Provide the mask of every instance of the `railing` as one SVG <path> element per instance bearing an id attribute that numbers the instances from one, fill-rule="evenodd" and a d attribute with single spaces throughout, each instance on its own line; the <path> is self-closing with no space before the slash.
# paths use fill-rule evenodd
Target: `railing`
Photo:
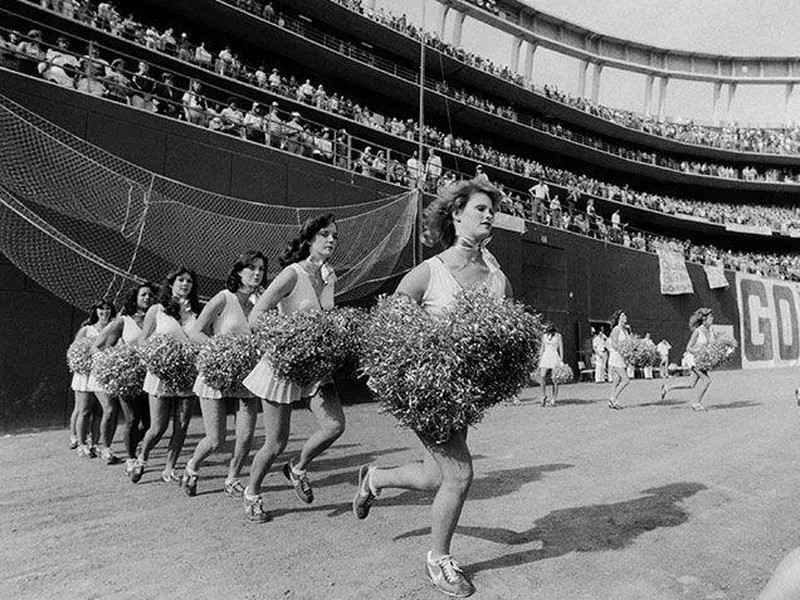
<path id="1" fill-rule="evenodd" d="M 228 98 L 229 91 L 210 85 L 211 93 L 200 94 L 201 90 L 194 91 L 206 101 L 195 106 L 185 100 L 179 103 L 165 98 L 164 87 L 178 90 L 178 86 L 163 86 L 160 91 L 143 91 L 142 86 L 125 83 L 137 79 L 136 74 L 119 67 L 98 75 L 107 64 L 96 58 L 96 53 L 107 48 L 77 37 L 90 48 L 85 56 L 72 55 L 79 65 L 69 87 L 75 86 L 84 92 L 107 96 L 140 109 L 182 119 L 194 125 L 206 127 L 278 149 L 302 155 L 371 177 L 402 185 L 415 186 L 420 175 L 424 175 L 429 190 L 434 190 L 440 180 L 424 166 L 408 169 L 410 155 L 392 148 L 380 146 L 342 131 L 326 138 L 324 125 L 305 119 L 292 125 L 293 115 L 272 107 L 260 116 L 256 110 L 247 122 L 243 114 L 231 119 L 231 113 L 214 107 L 215 98 Z M 591 236 L 610 242 L 624 244 L 627 237 L 629 244 L 653 251 L 653 241 L 660 238 L 643 231 L 609 225 L 605 219 L 592 217 Z M 563 214 L 562 209 L 550 210 L 541 208 L 535 212 L 521 200 L 527 195 L 518 189 L 505 188 L 508 196 L 503 206 L 504 211 L 534 222 L 559 226 L 558 220 Z M 4 62 L 36 62 L 37 72 L 42 64 L 17 50 L 3 55 Z M 70 55 L 64 50 L 42 43 L 41 54 L 48 49 Z M 175 80 L 176 74 L 164 70 L 161 80 L 171 77 Z M 448 168 L 453 176 L 467 177 L 471 176 Z M 0 33 L 8 35 L 8 28 L 0 28 Z M 156 81 L 141 75 L 140 80 Z M 444 153 L 453 158 L 459 158 L 456 154 Z M 599 196 L 592 196 L 600 200 L 609 201 Z M 40 73 L 48 73 L 45 67 Z"/>

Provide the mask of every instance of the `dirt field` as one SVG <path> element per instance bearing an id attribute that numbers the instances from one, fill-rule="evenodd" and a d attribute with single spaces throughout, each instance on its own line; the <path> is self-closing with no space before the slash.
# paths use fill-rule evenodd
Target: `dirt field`
<path id="1" fill-rule="evenodd" d="M 606 409 L 607 386 L 585 383 L 564 387 L 560 407 L 542 410 L 527 389 L 522 407 L 497 407 L 469 437 L 475 458 L 475 480 L 452 549 L 479 589 L 476 598 L 565 600 L 720 599 L 754 598 L 785 551 L 800 544 L 799 410 L 792 392 L 800 380 L 797 370 L 715 373 L 705 413 L 691 412 L 685 395 L 658 402 L 657 382 L 635 381 L 621 400 L 629 407 L 621 412 Z M 347 407 L 348 431 L 311 469 L 316 503 L 302 506 L 277 471 L 266 479 L 266 504 L 275 520 L 260 526 L 245 521 L 240 504 L 221 493 L 226 456 L 218 454 L 202 473 L 197 498 L 186 498 L 177 486 L 162 483 L 159 478 L 165 444 L 162 440 L 141 483 L 133 486 L 124 475 L 124 467 L 83 459 L 68 451 L 66 430 L 6 436 L 0 442 L 0 598 L 92 598 L 411 599 L 440 597 L 424 576 L 424 556 L 428 546 L 430 496 L 388 490 L 362 523 L 349 512 L 357 466 L 368 462 L 391 465 L 419 456 L 417 441 L 369 404 Z M 298 412 L 287 456 L 294 456 L 313 424 L 308 412 Z M 201 435 L 202 422 L 195 418 L 186 447 L 191 450 Z"/>

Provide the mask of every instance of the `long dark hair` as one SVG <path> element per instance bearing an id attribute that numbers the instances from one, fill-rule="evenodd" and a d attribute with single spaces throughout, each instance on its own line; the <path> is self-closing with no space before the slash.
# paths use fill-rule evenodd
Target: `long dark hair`
<path id="1" fill-rule="evenodd" d="M 161 287 L 159 298 L 159 302 L 162 306 L 166 314 L 180 321 L 181 310 L 179 302 L 173 298 L 172 291 L 172 286 L 178 277 L 185 274 L 189 274 L 192 279 L 192 286 L 188 296 L 188 300 L 191 311 L 196 315 L 200 313 L 201 307 L 198 299 L 197 282 L 197 276 L 195 271 L 183 266 L 181 266 L 167 274 Z"/>
<path id="2" fill-rule="evenodd" d="M 335 216 L 331 213 L 327 213 L 308 218 L 303 224 L 297 236 L 287 243 L 279 258 L 279 263 L 281 267 L 285 267 L 303 260 L 309 256 L 311 243 L 319 231 L 335 222 Z"/>
<path id="3" fill-rule="evenodd" d="M 158 296 L 158 289 L 153 283 L 146 281 L 133 288 L 131 288 L 127 294 L 121 313 L 122 315 L 133 316 L 138 312 L 138 294 L 142 288 L 147 288 L 150 290 L 154 297 Z"/>
<path id="4" fill-rule="evenodd" d="M 495 210 L 497 210 L 503 197 L 502 193 L 493 185 L 479 179 L 471 179 L 457 182 L 440 190 L 437 197 L 427 208 L 424 213 L 425 236 L 430 245 L 441 244 L 448 248 L 455 242 L 456 236 L 453 220 L 453 212 L 464 208 L 473 194 L 478 193 L 484 193 L 489 197 Z"/>
<path id="5" fill-rule="evenodd" d="M 620 323 L 619 322 L 620 316 L 626 312 L 622 309 L 617 309 L 613 314 L 611 318 L 611 324 L 612 328 Z"/>
<path id="6" fill-rule="evenodd" d="M 704 323 L 706 317 L 712 314 L 712 309 L 705 307 L 701 307 L 696 310 L 690 317 L 688 322 L 690 331 L 695 329 Z"/>
<path id="7" fill-rule="evenodd" d="M 254 250 L 249 250 L 239 255 L 232 267 L 230 272 L 226 280 L 226 289 L 233 293 L 237 292 L 242 284 L 240 275 L 243 269 L 253 266 L 255 260 L 260 258 L 264 264 L 265 274 L 266 272 L 267 260 L 262 252 Z"/>
<path id="8" fill-rule="evenodd" d="M 111 312 L 110 316 L 110 320 L 114 318 L 117 312 L 115 307 L 108 299 L 100 299 L 94 303 L 90 309 L 89 317 L 82 323 L 82 326 L 93 325 L 99 321 L 98 311 L 103 308 L 110 308 Z"/>

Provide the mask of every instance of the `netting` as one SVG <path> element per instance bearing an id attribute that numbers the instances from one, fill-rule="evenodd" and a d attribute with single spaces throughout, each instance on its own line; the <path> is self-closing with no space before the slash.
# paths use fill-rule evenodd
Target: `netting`
<path id="1" fill-rule="evenodd" d="M 321 213 L 322 209 L 270 205 L 238 199 L 194 188 L 138 167 L 62 129 L 0 94 L 0 251 L 33 280 L 71 304 L 85 309 L 101 296 L 116 298 L 128 286 L 144 280 L 159 281 L 173 266 L 184 265 L 197 270 L 200 296 L 209 296 L 222 288 L 231 264 L 242 250 L 259 249 L 269 258 L 268 276 L 273 277 L 279 269 L 275 257 L 307 217 Z M 375 292 L 387 279 L 410 268 L 414 258 L 413 230 L 417 212 L 417 200 L 412 191 L 356 205 L 325 207 L 336 215 L 341 242 L 332 260 L 338 275 L 337 301 L 351 301 Z"/>

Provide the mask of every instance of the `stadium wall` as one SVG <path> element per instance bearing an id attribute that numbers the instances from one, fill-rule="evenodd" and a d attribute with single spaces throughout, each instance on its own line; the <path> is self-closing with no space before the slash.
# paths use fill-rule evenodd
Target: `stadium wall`
<path id="1" fill-rule="evenodd" d="M 303 206 L 323 206 L 360 203 L 400 191 L 393 186 L 291 155 L 86 96 L 20 76 L 8 77 L 0 70 L 0 85 L 8 96 L 51 121 L 105 149 L 153 171 L 202 188 L 255 201 Z M 558 325 L 564 336 L 566 357 L 575 365 L 580 347 L 589 335 L 589 321 L 607 321 L 616 308 L 625 308 L 635 333 L 649 333 L 657 341 L 665 336 L 673 345 L 671 360 L 678 362 L 688 337 L 687 316 L 700 305 L 713 308 L 717 324 L 732 324 L 738 332 L 738 312 L 733 273 L 725 273 L 730 285 L 722 290 L 710 291 L 701 266 L 688 265 L 695 294 L 683 296 L 662 296 L 660 290 L 657 256 L 530 223 L 524 234 L 498 229 L 490 247 L 503 266 L 518 298 L 534 306 Z M 65 424 L 72 403 L 64 352 L 84 315 L 45 291 L 3 258 L 0 262 L 0 311 L 4 327 L 0 351 L 2 355 L 0 386 L 0 429 Z M 734 366 L 741 364 L 737 354 Z"/>

